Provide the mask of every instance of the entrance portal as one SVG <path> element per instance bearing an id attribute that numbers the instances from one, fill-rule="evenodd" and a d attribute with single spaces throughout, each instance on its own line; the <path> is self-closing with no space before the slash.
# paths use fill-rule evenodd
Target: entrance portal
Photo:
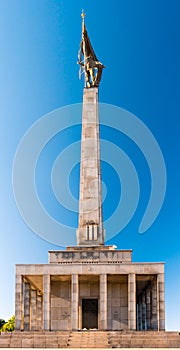
<path id="1" fill-rule="evenodd" d="M 95 328 L 98 329 L 98 299 L 82 299 L 82 328 L 91 329 Z"/>

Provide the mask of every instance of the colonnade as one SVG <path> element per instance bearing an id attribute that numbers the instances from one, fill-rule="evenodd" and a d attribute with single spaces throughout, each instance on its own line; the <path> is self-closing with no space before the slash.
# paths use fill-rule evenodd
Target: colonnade
<path id="1" fill-rule="evenodd" d="M 165 305 L 164 296 L 164 274 L 159 274 L 153 278 L 150 284 L 146 289 L 141 292 L 137 299 L 136 311 L 137 319 L 137 330 L 165 330 L 165 308 L 164 303 Z"/>
<path id="2" fill-rule="evenodd" d="M 43 296 L 42 292 L 37 290 L 29 281 L 24 279 L 21 275 L 16 275 L 16 295 L 15 310 L 15 314 L 16 330 L 22 330 L 26 331 L 33 330 L 31 331 L 39 330 L 43 330 Z"/>
<path id="3" fill-rule="evenodd" d="M 164 300 L 164 274 L 160 274 L 156 275 L 150 286 L 137 297 L 136 294 L 136 274 L 130 273 L 128 276 L 128 330 L 146 330 L 150 329 L 159 330 L 165 330 Z M 15 310 L 16 330 L 51 330 L 51 279 L 49 274 L 43 276 L 43 291 L 38 291 L 26 278 L 21 275 L 16 275 L 16 305 Z M 107 274 L 99 274 L 99 329 L 103 330 L 107 329 L 108 310 L 107 309 L 107 287 L 108 281 Z M 72 330 L 79 330 L 79 278 L 78 274 L 71 274 L 71 322 Z"/>

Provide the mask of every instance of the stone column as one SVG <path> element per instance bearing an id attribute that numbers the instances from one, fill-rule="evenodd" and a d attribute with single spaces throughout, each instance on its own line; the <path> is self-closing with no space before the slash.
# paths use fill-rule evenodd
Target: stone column
<path id="1" fill-rule="evenodd" d="M 140 301 L 138 297 L 136 307 L 136 318 L 137 330 L 140 330 Z"/>
<path id="2" fill-rule="evenodd" d="M 145 297 L 145 293 L 143 293 L 142 298 L 142 329 L 145 330 L 146 330 L 146 308 Z"/>
<path id="3" fill-rule="evenodd" d="M 23 301 L 23 290 L 22 275 L 16 275 L 15 294 L 15 327 L 16 331 L 20 331 L 22 328 L 22 319 Z"/>
<path id="4" fill-rule="evenodd" d="M 158 283 L 158 287 L 159 309 L 159 316 L 158 318 L 159 322 L 158 329 L 161 330 L 165 330 L 165 306 L 164 289 L 164 274 L 158 274 L 157 279 Z"/>
<path id="5" fill-rule="evenodd" d="M 101 274 L 100 277 L 100 309 L 99 320 L 99 324 L 100 330 L 107 330 L 107 275 L 105 274 Z"/>
<path id="6" fill-rule="evenodd" d="M 112 298 L 112 283 L 109 283 L 108 286 L 107 302 L 107 328 L 108 330 L 112 330 L 112 302 L 111 304 Z"/>
<path id="7" fill-rule="evenodd" d="M 151 326 L 151 293 L 149 288 L 147 289 L 146 290 L 146 316 L 147 326 L 147 330 L 150 330 Z"/>
<path id="8" fill-rule="evenodd" d="M 43 315 L 42 310 L 42 296 L 43 295 L 39 294 L 37 296 L 37 330 L 42 330 L 42 313 Z"/>
<path id="9" fill-rule="evenodd" d="M 71 277 L 71 314 L 72 330 L 78 330 L 79 322 L 78 312 L 79 296 L 79 285 L 78 276 L 77 274 L 73 274 Z"/>
<path id="10" fill-rule="evenodd" d="M 29 331 L 30 329 L 30 284 L 29 282 L 25 282 L 24 287 L 24 329 L 25 331 Z"/>
<path id="11" fill-rule="evenodd" d="M 50 330 L 50 275 L 44 275 L 43 278 L 43 290 L 44 294 L 43 301 L 43 324 L 44 330 Z"/>
<path id="12" fill-rule="evenodd" d="M 152 297 L 151 314 L 151 328 L 152 330 L 156 330 L 158 329 L 157 318 L 157 276 L 152 282 L 151 293 L 152 291 Z"/>
<path id="13" fill-rule="evenodd" d="M 137 303 L 136 306 L 136 320 L 137 326 L 137 330 L 139 330 L 139 303 Z"/>
<path id="14" fill-rule="evenodd" d="M 37 291 L 33 289 L 31 291 L 31 330 L 33 331 L 37 330 L 37 326 L 36 321 L 37 323 Z"/>
<path id="15" fill-rule="evenodd" d="M 140 296 L 138 299 L 138 313 L 137 328 L 138 330 L 142 330 L 142 299 Z"/>
<path id="16" fill-rule="evenodd" d="M 136 275 L 132 273 L 131 272 L 128 276 L 128 326 L 129 330 L 136 330 Z"/>
<path id="17" fill-rule="evenodd" d="M 140 299 L 139 310 L 139 314 L 140 318 L 139 321 L 139 328 L 140 326 L 139 330 L 142 330 L 142 296 Z"/>

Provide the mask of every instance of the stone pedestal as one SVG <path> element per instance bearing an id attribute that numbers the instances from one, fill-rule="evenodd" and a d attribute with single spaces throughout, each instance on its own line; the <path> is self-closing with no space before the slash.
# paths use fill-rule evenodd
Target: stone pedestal
<path id="1" fill-rule="evenodd" d="M 45 330 L 50 331 L 75 330 L 82 329 L 82 327 L 97 328 L 100 330 L 137 330 L 147 330 L 151 329 L 156 330 L 163 330 L 164 324 L 164 263 L 133 263 L 129 260 L 131 255 L 130 251 L 119 251 L 108 249 L 97 250 L 89 247 L 85 249 L 70 250 L 58 253 L 53 252 L 57 259 L 57 264 L 55 258 L 51 255 L 51 263 L 39 265 L 21 265 L 17 266 L 16 288 L 16 304 L 17 326 L 16 330 Z M 21 321 L 24 309 L 24 328 Z M 88 310 L 83 305 L 91 305 Z M 78 262 L 78 256 L 82 259 Z M 90 318 L 92 322 L 88 324 Z M 90 302 L 95 299 L 94 303 Z"/>

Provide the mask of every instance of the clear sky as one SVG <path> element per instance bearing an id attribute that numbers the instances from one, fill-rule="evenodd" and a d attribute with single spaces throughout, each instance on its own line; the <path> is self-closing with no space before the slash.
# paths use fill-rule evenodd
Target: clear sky
<path id="1" fill-rule="evenodd" d="M 154 136 L 162 152 L 166 166 L 167 176 L 167 188 L 164 202 L 158 217 L 145 233 L 139 233 L 138 229 L 146 208 L 152 186 L 147 159 L 130 137 L 105 125 L 101 127 L 102 149 L 104 141 L 111 142 L 124 152 L 118 155 L 128 155 L 138 175 L 140 189 L 139 202 L 132 218 L 122 230 L 117 231 L 118 218 L 111 228 L 117 235 L 107 233 L 108 244 L 115 244 L 120 249 L 133 248 L 133 261 L 165 261 L 166 283 L 166 330 L 180 330 L 180 240 L 179 207 L 180 190 L 179 181 L 180 177 L 179 152 L 180 140 L 179 136 L 180 88 L 180 24 L 179 20 L 180 2 L 176 0 L 93 0 L 0 0 L 0 118 L 1 122 L 0 135 L 0 157 L 1 161 L 0 182 L 1 203 L 0 212 L 0 318 L 8 319 L 14 312 L 14 276 L 16 263 L 46 263 L 48 250 L 62 248 L 52 243 L 53 239 L 43 240 L 26 225 L 16 206 L 12 183 L 13 161 L 20 141 L 33 124 L 45 115 L 61 107 L 70 105 L 82 102 L 83 84 L 78 78 L 77 54 L 81 37 L 81 9 L 85 10 L 88 33 L 98 58 L 106 66 L 100 88 L 100 102 L 120 107 L 136 116 L 145 124 Z M 61 191 L 67 186 L 77 205 L 79 186 L 78 143 L 75 149 L 67 148 L 80 140 L 80 125 L 73 125 L 72 119 L 69 128 L 55 135 L 45 146 L 39 156 L 35 171 L 36 189 L 40 200 L 49 214 L 60 223 L 69 227 L 75 237 L 78 215 L 69 208 L 65 209 L 58 199 L 58 180 Z M 115 150 L 112 156 L 109 149 L 102 162 L 104 203 L 103 207 L 105 223 L 111 217 L 118 206 L 123 190 L 120 174 L 114 165 L 114 159 L 118 161 Z M 28 168 L 32 156 L 29 148 L 19 173 Z M 70 158 L 72 167 L 69 171 L 68 179 L 64 178 L 63 171 L 69 164 Z M 64 150 L 63 165 L 57 157 Z M 163 180 L 160 173 L 157 188 L 161 188 Z M 66 236 L 63 231 L 58 234 L 63 235 L 62 242 L 66 241 Z M 41 131 L 34 139 L 32 146 L 36 143 L 36 138 L 40 138 Z M 120 210 L 118 221 L 122 221 L 123 214 Z M 159 173 L 159 161 L 155 173 Z M 153 159 L 158 159 L 155 152 Z M 67 237 L 67 245 L 71 243 Z"/>

